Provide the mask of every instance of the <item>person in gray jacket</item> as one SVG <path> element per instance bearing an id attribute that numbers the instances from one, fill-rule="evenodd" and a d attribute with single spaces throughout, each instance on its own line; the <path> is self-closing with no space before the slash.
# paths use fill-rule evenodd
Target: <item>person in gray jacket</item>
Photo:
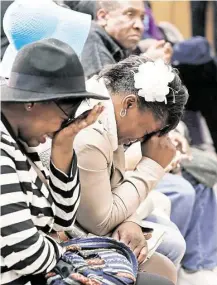
<path id="1" fill-rule="evenodd" d="M 81 60 L 87 78 L 90 78 L 101 71 L 104 66 L 118 62 L 128 57 L 129 55 L 134 54 L 138 55 L 142 53 L 138 45 L 142 37 L 144 29 L 144 18 L 145 12 L 144 3 L 142 0 L 132 1 L 120 1 L 116 0 L 114 1 L 95 1 L 96 16 L 96 20 L 92 22 L 90 32 L 82 53 Z M 163 41 L 153 45 L 148 52 L 148 54 L 151 58 L 164 56 L 164 52 L 170 58 L 172 51 L 171 46 Z M 80 12 L 84 11 L 85 13 L 84 7 L 80 8 Z M 77 6 L 72 9 L 77 10 Z M 89 1 L 80 1 L 84 3 Z M 87 2 L 85 5 L 89 7 Z"/>

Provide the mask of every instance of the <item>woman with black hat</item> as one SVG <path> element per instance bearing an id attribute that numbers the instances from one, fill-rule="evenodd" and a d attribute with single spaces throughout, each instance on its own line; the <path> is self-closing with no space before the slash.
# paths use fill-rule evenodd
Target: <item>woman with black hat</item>
<path id="1" fill-rule="evenodd" d="M 93 123 L 103 110 L 103 106 L 98 105 L 81 117 L 74 121 L 75 112 L 80 103 L 87 98 L 107 99 L 105 96 L 100 96 L 86 92 L 85 87 L 83 70 L 76 54 L 66 43 L 53 39 L 39 41 L 24 47 L 18 54 L 15 60 L 9 81 L 1 86 L 1 102 L 2 106 L 1 123 L 1 223 L 2 244 L 1 253 L 3 259 L 3 266 L 1 284 L 30 284 L 28 275 L 39 274 L 54 267 L 62 252 L 62 248 L 48 235 L 52 230 L 56 231 L 70 229 L 73 224 L 80 198 L 80 191 L 76 156 L 72 148 L 74 139 L 77 133 L 82 129 Z M 50 168 L 50 172 L 43 166 L 35 149 L 38 145 L 45 142 L 47 137 L 52 138 L 52 150 Z"/>

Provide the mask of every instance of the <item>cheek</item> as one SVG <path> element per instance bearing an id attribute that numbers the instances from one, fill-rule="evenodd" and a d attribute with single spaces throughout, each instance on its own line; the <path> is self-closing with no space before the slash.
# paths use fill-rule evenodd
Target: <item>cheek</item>
<path id="1" fill-rule="evenodd" d="M 52 118 L 49 120 L 45 121 L 41 121 L 41 127 L 44 131 L 46 129 L 47 132 L 55 132 L 59 130 L 63 121 L 62 119 L 55 117 L 56 118 Z"/>
<path id="2" fill-rule="evenodd" d="M 126 21 L 122 21 L 120 22 L 118 28 L 119 26 L 119 32 L 122 37 L 126 38 L 128 33 L 130 33 L 132 28 L 132 25 L 130 23 L 126 23 Z"/>
<path id="3" fill-rule="evenodd" d="M 111 34 L 115 35 L 117 38 L 121 38 L 126 37 L 126 32 L 127 32 L 129 28 L 129 24 L 125 22 L 127 21 L 124 20 L 119 18 L 117 19 L 113 19 L 110 24 L 111 24 L 110 28 Z"/>
<path id="4" fill-rule="evenodd" d="M 138 123 L 136 119 L 134 117 L 133 120 L 129 118 L 126 118 L 126 119 L 122 126 L 120 135 L 121 135 L 122 138 L 132 139 L 136 139 L 139 138 L 139 133 L 142 137 L 142 135 L 138 130 Z"/>
<path id="5" fill-rule="evenodd" d="M 137 121 L 137 120 L 134 119 L 133 122 L 131 122 L 129 130 L 130 132 L 130 138 L 133 139 L 138 139 L 144 136 L 145 130 L 144 126 L 140 126 Z"/>
<path id="6" fill-rule="evenodd" d="M 41 135 L 49 133 L 52 133 L 58 131 L 61 126 L 62 122 L 62 120 L 58 118 L 52 118 L 48 119 L 45 120 L 43 119 L 37 120 L 35 120 L 31 126 L 30 130 L 28 131 L 34 136 Z"/>

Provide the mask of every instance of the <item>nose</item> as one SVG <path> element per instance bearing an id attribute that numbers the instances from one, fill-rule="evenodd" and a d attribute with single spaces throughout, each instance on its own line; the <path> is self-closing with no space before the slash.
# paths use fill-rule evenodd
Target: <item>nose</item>
<path id="1" fill-rule="evenodd" d="M 144 24 L 141 18 L 139 17 L 137 17 L 134 22 L 134 28 L 138 30 L 142 33 L 144 30 Z"/>

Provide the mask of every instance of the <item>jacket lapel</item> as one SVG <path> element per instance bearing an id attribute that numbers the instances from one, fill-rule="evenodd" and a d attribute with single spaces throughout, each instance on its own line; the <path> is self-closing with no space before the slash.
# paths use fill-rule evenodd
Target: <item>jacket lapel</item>
<path id="1" fill-rule="evenodd" d="M 112 187 L 114 186 L 118 187 L 117 186 L 123 182 L 125 170 L 125 163 L 124 154 L 124 150 L 122 146 L 119 146 L 117 150 L 113 153 L 113 163 L 111 169 L 111 183 Z"/>

